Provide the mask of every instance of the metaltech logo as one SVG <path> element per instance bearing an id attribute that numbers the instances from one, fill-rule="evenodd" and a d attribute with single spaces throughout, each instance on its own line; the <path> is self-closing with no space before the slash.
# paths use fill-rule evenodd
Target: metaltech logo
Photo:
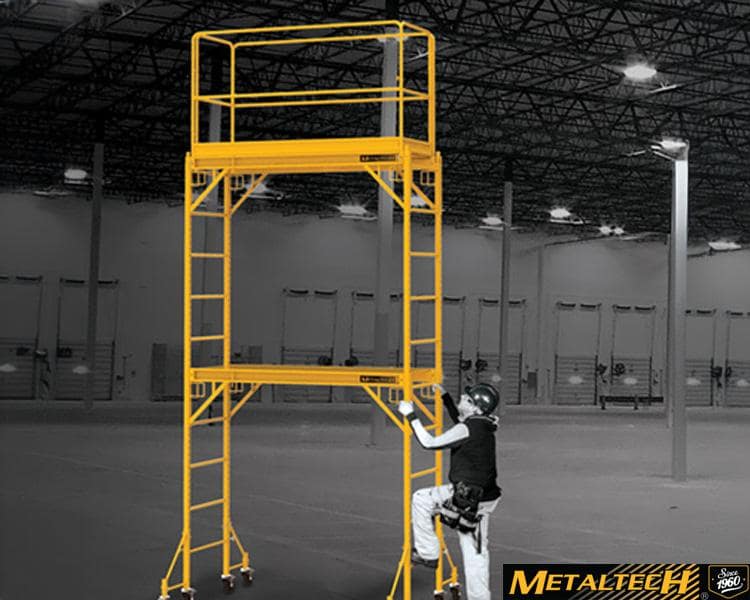
<path id="1" fill-rule="evenodd" d="M 579 600 L 649 599 L 654 600 L 678 599 L 683 600 L 708 600 L 702 589 L 701 565 L 692 564 L 576 564 L 514 565 L 504 565 L 503 599 L 508 600 L 552 599 Z"/>

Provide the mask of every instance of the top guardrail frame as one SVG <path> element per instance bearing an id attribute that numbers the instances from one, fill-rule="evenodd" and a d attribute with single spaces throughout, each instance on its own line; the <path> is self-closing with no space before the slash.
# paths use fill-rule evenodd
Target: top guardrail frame
<path id="1" fill-rule="evenodd" d="M 243 28 L 196 32 L 191 39 L 191 149 L 201 143 L 199 139 L 199 106 L 201 102 L 218 104 L 230 109 L 230 143 L 236 142 L 236 110 L 251 107 L 239 105 L 236 100 L 251 97 L 278 98 L 296 95 L 302 96 L 364 92 L 369 93 L 382 92 L 382 97 L 353 100 L 348 102 L 398 102 L 398 128 L 397 137 L 404 139 L 404 106 L 406 101 L 415 100 L 426 101 L 428 106 L 427 141 L 431 155 L 435 153 L 436 110 L 435 99 L 435 37 L 429 30 L 404 21 L 392 20 L 383 20 L 253 28 Z M 324 43 L 347 41 L 389 39 L 397 39 L 399 43 L 397 77 L 397 87 L 361 88 L 318 90 L 301 90 L 277 92 L 237 93 L 236 88 L 235 66 L 237 48 L 257 46 Z M 230 49 L 230 90 L 228 94 L 200 94 L 200 42 L 205 41 L 226 46 Z M 419 92 L 404 87 L 404 40 L 414 37 L 424 37 L 427 42 L 427 92 Z M 258 33 L 273 33 L 368 28 L 371 27 L 398 27 L 398 31 L 356 35 L 329 35 L 321 37 L 297 37 L 266 40 L 235 42 L 223 38 Z M 346 104 L 348 100 L 313 101 L 274 103 L 275 106 L 292 106 L 296 104 L 318 105 L 327 104 Z"/>

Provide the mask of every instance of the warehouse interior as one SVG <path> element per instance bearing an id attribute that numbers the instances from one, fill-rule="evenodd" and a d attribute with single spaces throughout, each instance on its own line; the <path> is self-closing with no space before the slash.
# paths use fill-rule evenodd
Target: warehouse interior
<path id="1" fill-rule="evenodd" d="M 748 4 L 742 1 L 536 0 L 322 0 L 312 1 L 7 0 L 0 5 L 0 474 L 0 567 L 0 598 L 19 599 L 42 561 L 48 574 L 37 590 L 63 597 L 154 597 L 179 532 L 184 350 L 185 157 L 195 132 L 211 141 L 305 140 L 386 136 L 388 102 L 262 107 L 258 110 L 191 112 L 191 36 L 197 32 L 392 20 L 413 23 L 435 35 L 435 145 L 442 157 L 442 364 L 444 385 L 456 396 L 468 383 L 500 381 L 503 409 L 497 448 L 504 497 L 490 531 L 492 581 L 499 587 L 503 562 L 741 562 L 749 530 L 741 501 L 750 491 L 746 458 L 750 402 L 750 176 L 745 166 L 750 139 Z M 258 576 L 248 595 L 368 600 L 386 597 L 400 542 L 400 438 L 363 389 L 349 386 L 264 385 L 238 416 L 233 449 L 233 504 Z M 404 363 L 402 236 L 409 225 L 414 248 L 431 243 L 435 227 L 417 216 L 411 223 L 384 208 L 383 193 L 368 174 L 330 171 L 311 174 L 279 173 L 238 183 L 249 193 L 232 218 L 231 357 L 237 363 L 350 367 Z M 198 62 L 198 90 L 217 95 L 231 82 L 258 93 L 324 89 L 376 89 L 387 84 L 388 40 L 255 45 L 236 66 L 220 51 L 206 51 Z M 416 37 L 404 45 L 401 69 L 412 82 L 425 81 L 432 50 Z M 193 565 L 199 599 L 222 596 L 212 557 Z M 434 307 L 409 308 L 413 336 L 429 337 Z M 202 308 L 196 326 L 210 334 L 226 315 Z M 414 571 L 414 597 L 432 597 L 428 575 Z M 218 232 L 207 225 L 191 241 L 209 252 Z M 431 363 L 435 350 L 408 351 L 417 368 Z M 412 122 L 430 121 L 426 107 L 406 102 Z M 208 344 L 192 359 L 210 362 L 221 351 Z M 426 287 L 436 274 L 414 271 L 412 285 Z M 204 285 L 222 277 L 208 267 L 196 272 Z M 209 454 L 215 439 L 195 439 Z"/>

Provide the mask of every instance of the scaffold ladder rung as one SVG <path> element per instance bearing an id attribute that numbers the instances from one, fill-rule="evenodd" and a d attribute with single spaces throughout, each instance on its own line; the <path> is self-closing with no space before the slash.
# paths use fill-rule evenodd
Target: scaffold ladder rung
<path id="1" fill-rule="evenodd" d="M 435 473 L 437 469 L 436 467 L 431 467 L 433 468 L 428 468 L 423 470 L 411 473 L 411 477 L 412 479 L 416 479 L 427 475 Z"/>
<path id="2" fill-rule="evenodd" d="M 195 217 L 218 218 L 222 218 L 225 216 L 224 213 L 218 212 L 199 211 L 195 211 L 190 214 Z"/>
<path id="3" fill-rule="evenodd" d="M 409 253 L 413 257 L 436 257 L 436 252 L 432 251 L 413 251 Z"/>
<path id="4" fill-rule="evenodd" d="M 219 340 L 223 340 L 225 336 L 222 334 L 215 334 L 217 335 L 212 335 L 194 336 L 189 339 L 194 342 L 212 341 Z"/>
<path id="5" fill-rule="evenodd" d="M 222 497 L 217 499 L 205 502 L 190 506 L 190 511 L 196 511 L 201 510 L 222 504 L 225 501 Z"/>
<path id="6" fill-rule="evenodd" d="M 225 298 L 225 294 L 221 293 L 210 293 L 206 294 L 192 294 L 191 297 L 192 300 L 216 300 Z"/>
<path id="7" fill-rule="evenodd" d="M 434 209 L 420 208 L 412 208 L 411 211 L 412 213 L 431 214 L 436 214 L 436 212 Z"/>
<path id="8" fill-rule="evenodd" d="M 437 299 L 435 295 L 416 295 L 411 297 L 412 302 L 413 301 L 434 301 Z"/>
<path id="9" fill-rule="evenodd" d="M 217 458 L 209 459 L 192 463 L 191 463 L 190 467 L 193 469 L 200 468 L 217 464 L 223 463 L 225 459 L 222 456 Z"/>
<path id="10" fill-rule="evenodd" d="M 213 417 L 202 419 L 197 420 L 192 424 L 193 426 L 204 425 L 213 423 L 222 422 L 225 418 L 220 416 L 221 417 Z"/>
<path id="11" fill-rule="evenodd" d="M 410 340 L 411 344 L 414 345 L 425 345 L 432 344 L 436 343 L 436 338 L 421 338 L 419 339 L 414 339 Z"/>
<path id="12" fill-rule="evenodd" d="M 208 252 L 197 252 L 189 254 L 192 258 L 215 259 L 223 259 L 225 254 L 220 253 Z"/>

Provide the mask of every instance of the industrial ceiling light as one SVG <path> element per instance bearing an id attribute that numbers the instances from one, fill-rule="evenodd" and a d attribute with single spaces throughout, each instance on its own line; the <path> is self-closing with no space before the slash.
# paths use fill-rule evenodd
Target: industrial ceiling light
<path id="1" fill-rule="evenodd" d="M 5 373 L 12 373 L 17 371 L 17 367 L 11 363 L 5 363 L 1 365 L 0 366 L 0 372 Z"/>
<path id="2" fill-rule="evenodd" d="M 661 140 L 655 141 L 649 146 L 655 155 L 670 160 L 676 160 L 681 158 L 685 159 L 687 156 L 687 152 L 689 145 L 687 141 L 680 138 L 670 137 L 665 137 Z"/>
<path id="3" fill-rule="evenodd" d="M 502 218 L 495 214 L 489 213 L 482 220 L 483 224 L 490 227 L 500 227 L 504 224 Z"/>
<path id="4" fill-rule="evenodd" d="M 79 167 L 70 167 L 65 170 L 64 175 L 64 180 L 66 184 L 77 185 L 84 184 L 89 177 L 88 173 L 86 170 Z"/>
<path id="5" fill-rule="evenodd" d="M 741 244 L 734 241 L 724 240 L 716 240 L 708 242 L 709 247 L 713 250 L 719 252 L 723 251 L 727 251 L 738 250 L 742 248 Z"/>
<path id="6" fill-rule="evenodd" d="M 625 232 L 624 228 L 620 226 L 616 226 L 612 229 L 612 233 L 616 236 L 622 236 Z"/>
<path id="7" fill-rule="evenodd" d="M 627 66 L 623 69 L 623 73 L 626 78 L 627 79 L 634 82 L 645 82 L 652 78 L 657 74 L 657 70 L 651 65 L 645 62 L 637 62 Z"/>
<path id="8" fill-rule="evenodd" d="M 556 207 L 548 211 L 552 219 L 560 220 L 569 219 L 571 216 L 571 212 L 567 208 L 563 207 Z"/>
<path id="9" fill-rule="evenodd" d="M 613 229 L 611 226 L 607 225 L 601 225 L 598 229 L 601 234 L 607 236 L 612 235 L 613 233 Z"/>

